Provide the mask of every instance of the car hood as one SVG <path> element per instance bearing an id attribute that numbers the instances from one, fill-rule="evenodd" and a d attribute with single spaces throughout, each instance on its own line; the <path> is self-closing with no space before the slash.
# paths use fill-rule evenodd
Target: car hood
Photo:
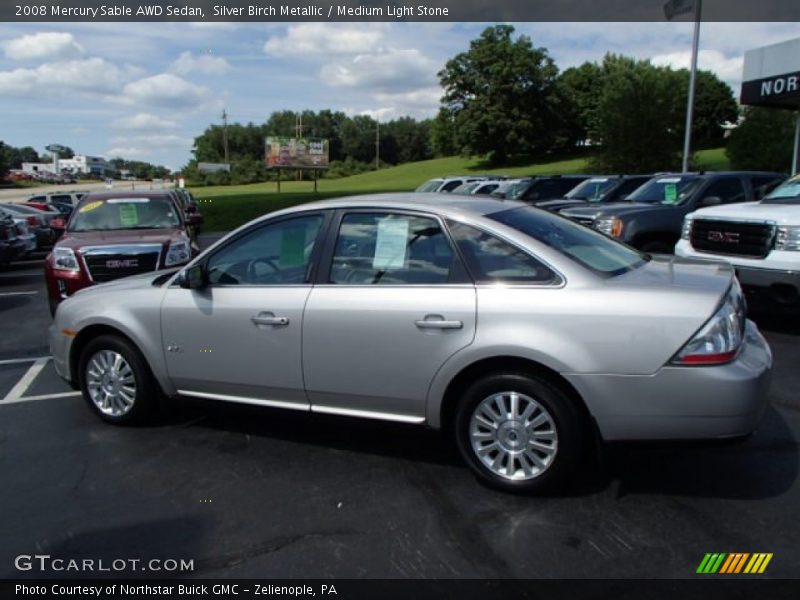
<path id="1" fill-rule="evenodd" d="M 674 205 L 664 205 L 653 203 L 641 203 L 619 202 L 617 203 L 611 203 L 600 206 L 585 206 L 565 209 L 560 213 L 568 217 L 585 218 L 597 219 L 597 218 L 618 216 L 622 217 L 646 212 L 650 213 L 660 211 L 667 212 L 675 209 Z"/>
<path id="2" fill-rule="evenodd" d="M 180 270 L 181 267 L 155 271 L 150 271 L 125 277 L 108 282 L 97 284 L 83 288 L 74 293 L 69 297 L 82 296 L 94 293 L 102 293 L 110 291 L 128 291 L 151 287 L 156 279 L 164 277 L 165 282 L 173 274 Z"/>
<path id="3" fill-rule="evenodd" d="M 66 232 L 64 237 L 58 242 L 57 246 L 70 248 L 77 251 L 86 246 L 157 244 L 163 245 L 169 242 L 189 241 L 189 236 L 181 229 L 143 229 L 141 230 L 119 231 L 112 231 Z"/>
<path id="4" fill-rule="evenodd" d="M 800 203 L 793 204 L 785 203 L 775 203 L 752 202 L 710 207 L 699 209 L 690 215 L 695 218 L 731 220 L 740 221 L 765 221 L 774 222 L 780 225 L 800 225 Z"/>
<path id="5" fill-rule="evenodd" d="M 561 199 L 554 199 L 533 203 L 536 207 L 552 211 L 566 208 L 583 207 L 589 205 L 588 201 L 581 199 L 559 198 Z"/>

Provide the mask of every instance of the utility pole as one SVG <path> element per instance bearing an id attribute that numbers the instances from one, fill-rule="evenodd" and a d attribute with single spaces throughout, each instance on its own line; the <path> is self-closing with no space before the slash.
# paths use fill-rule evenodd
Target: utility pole
<path id="1" fill-rule="evenodd" d="M 376 117 L 376 138 L 375 142 L 376 162 L 375 166 L 376 170 L 379 170 L 380 159 L 379 157 L 380 135 L 380 126 L 379 122 Z"/>
<path id="2" fill-rule="evenodd" d="M 223 137 L 224 159 L 224 163 L 227 164 L 229 163 L 228 134 L 227 112 L 224 108 L 222 113 L 223 131 Z"/>
<path id="3" fill-rule="evenodd" d="M 688 172 L 691 147 L 691 138 L 693 119 L 698 53 L 700 30 L 700 26 L 702 14 L 702 0 L 694 0 L 695 17 L 692 52 L 690 78 L 687 104 L 686 117 L 685 134 L 682 165 L 682 172 Z"/>

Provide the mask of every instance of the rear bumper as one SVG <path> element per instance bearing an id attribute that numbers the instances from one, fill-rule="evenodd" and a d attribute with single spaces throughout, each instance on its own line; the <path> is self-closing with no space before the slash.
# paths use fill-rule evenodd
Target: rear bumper
<path id="1" fill-rule="evenodd" d="M 772 355 L 769 346 L 753 323 L 748 321 L 742 350 L 735 361 L 722 366 L 665 366 L 653 375 L 644 376 L 596 375 L 567 375 L 568 379 L 583 397 L 605 440 L 612 441 L 632 440 L 715 439 L 746 436 L 757 428 L 767 407 L 767 393 L 771 377 Z"/>

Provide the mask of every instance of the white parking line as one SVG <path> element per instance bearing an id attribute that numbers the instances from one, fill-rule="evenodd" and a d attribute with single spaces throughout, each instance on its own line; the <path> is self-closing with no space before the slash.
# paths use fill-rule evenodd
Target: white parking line
<path id="1" fill-rule="evenodd" d="M 0 297 L 7 296 L 24 296 L 35 295 L 39 293 L 38 291 L 21 291 L 17 292 L 0 292 Z"/>
<path id="2" fill-rule="evenodd" d="M 12 359 L 0 360 L 0 366 L 5 365 L 17 364 L 30 362 L 34 362 L 38 360 L 44 359 L 49 360 L 49 356 L 44 357 L 32 357 L 26 358 Z"/>
<path id="3" fill-rule="evenodd" d="M 49 361 L 50 357 L 36 359 L 34 363 L 12 389 L 6 395 L 0 403 L 8 403 L 18 401 L 24 394 Z"/>
<path id="4" fill-rule="evenodd" d="M 26 396 L 20 397 L 14 400 L 6 400 L 0 401 L 0 406 L 8 404 L 20 403 L 24 402 L 72 397 L 76 397 L 81 395 L 81 392 L 77 391 L 71 391 L 69 392 L 65 392 L 32 396 Z"/>

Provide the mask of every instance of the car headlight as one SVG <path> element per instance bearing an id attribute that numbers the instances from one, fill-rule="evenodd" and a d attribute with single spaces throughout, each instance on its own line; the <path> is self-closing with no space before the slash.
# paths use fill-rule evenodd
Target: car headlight
<path id="1" fill-rule="evenodd" d="M 622 234 L 623 228 L 623 224 L 622 220 L 616 217 L 610 218 L 600 218 L 595 221 L 594 226 L 597 230 L 610 236 L 619 238 Z"/>
<path id="2" fill-rule="evenodd" d="M 73 250 L 69 248 L 55 248 L 53 252 L 54 261 L 53 262 L 55 270 L 66 271 L 75 273 L 80 271 L 79 263 Z"/>
<path id="3" fill-rule="evenodd" d="M 689 240 L 691 235 L 693 224 L 693 219 L 689 217 L 686 217 L 683 222 L 681 234 L 681 239 L 685 240 Z"/>
<path id="4" fill-rule="evenodd" d="M 739 283 L 735 280 L 722 305 L 712 317 L 700 330 L 678 353 L 671 363 L 683 365 L 708 365 L 723 364 L 729 362 L 735 358 L 742 343 L 744 335 L 746 306 Z"/>
<path id="5" fill-rule="evenodd" d="M 800 251 L 800 226 L 781 226 L 777 228 L 777 234 L 775 246 L 775 250 L 794 251 Z"/>
<path id="6" fill-rule="evenodd" d="M 165 265 L 166 267 L 187 263 L 191 256 L 191 254 L 188 242 L 183 241 L 181 242 L 174 242 L 170 244 L 165 261 Z"/>

